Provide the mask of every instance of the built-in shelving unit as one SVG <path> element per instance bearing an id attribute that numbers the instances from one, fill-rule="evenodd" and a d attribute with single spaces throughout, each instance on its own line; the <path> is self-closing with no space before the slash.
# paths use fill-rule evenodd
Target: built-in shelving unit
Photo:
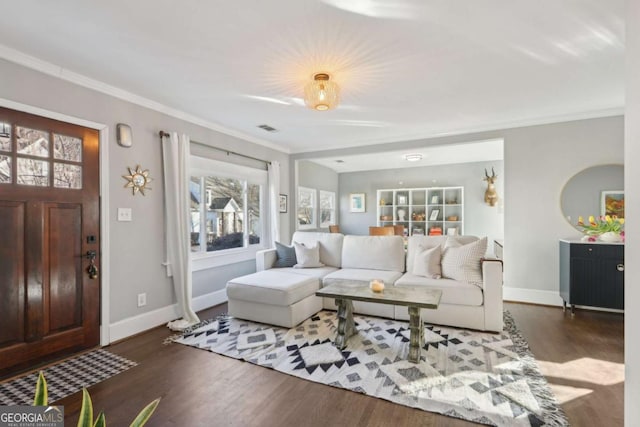
<path id="1" fill-rule="evenodd" d="M 425 188 L 383 189 L 377 190 L 377 226 L 396 225 L 404 225 L 406 235 L 428 234 L 435 231 L 439 228 L 443 234 L 464 234 L 464 187 L 432 187 Z"/>

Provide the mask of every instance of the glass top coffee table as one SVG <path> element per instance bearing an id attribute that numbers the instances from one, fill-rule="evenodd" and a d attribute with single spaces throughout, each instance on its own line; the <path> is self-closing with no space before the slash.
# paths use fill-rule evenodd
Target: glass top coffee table
<path id="1" fill-rule="evenodd" d="M 408 360 L 414 363 L 420 363 L 420 351 L 424 344 L 424 327 L 421 317 L 421 308 L 437 309 L 443 292 L 438 290 L 415 287 L 397 287 L 387 286 L 382 293 L 373 292 L 369 287 L 368 283 L 359 281 L 338 281 L 316 291 L 316 296 L 334 298 L 338 307 L 338 325 L 336 337 L 334 343 L 339 350 L 346 348 L 348 338 L 357 333 L 353 318 L 353 301 L 360 301 L 394 305 L 407 306 L 410 318 L 409 326 L 410 334 L 410 342 Z"/>

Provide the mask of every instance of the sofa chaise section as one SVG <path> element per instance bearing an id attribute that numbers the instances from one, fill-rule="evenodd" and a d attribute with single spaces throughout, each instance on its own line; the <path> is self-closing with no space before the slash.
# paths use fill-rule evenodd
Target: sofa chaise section
<path id="1" fill-rule="evenodd" d="M 239 277 L 229 281 L 226 288 L 228 299 L 228 306 L 229 314 L 235 317 L 270 324 L 286 327 L 293 327 L 322 309 L 321 300 L 314 295 L 320 286 L 320 280 L 314 277 L 288 273 L 275 270 L 267 270 Z"/>
<path id="2" fill-rule="evenodd" d="M 320 288 L 323 277 L 338 270 L 341 265 L 343 234 L 334 233 L 295 232 L 291 241 L 311 246 L 319 245 L 320 262 L 325 266 L 314 268 L 296 268 L 290 267 L 272 268 L 277 258 L 275 248 L 259 251 L 256 257 L 256 273 L 232 279 L 227 283 L 228 311 L 231 316 L 254 321 L 286 327 L 293 327 L 322 309 L 322 299 L 315 296 L 315 292 Z"/>

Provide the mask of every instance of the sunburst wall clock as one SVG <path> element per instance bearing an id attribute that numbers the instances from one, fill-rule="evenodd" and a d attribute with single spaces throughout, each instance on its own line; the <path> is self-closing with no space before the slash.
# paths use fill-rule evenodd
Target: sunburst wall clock
<path id="1" fill-rule="evenodd" d="M 146 185 L 152 180 L 149 176 L 149 170 L 142 170 L 138 164 L 135 169 L 135 170 L 128 166 L 129 175 L 122 175 L 123 178 L 128 181 L 123 188 L 132 188 L 133 196 L 138 192 L 145 196 L 145 190 L 150 190 L 152 189 Z"/>

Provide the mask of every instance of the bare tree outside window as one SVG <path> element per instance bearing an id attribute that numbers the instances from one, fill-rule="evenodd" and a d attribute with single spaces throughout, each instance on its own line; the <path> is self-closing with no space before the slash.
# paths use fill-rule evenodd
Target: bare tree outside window
<path id="1" fill-rule="evenodd" d="M 243 180 L 214 176 L 208 176 L 203 178 L 191 177 L 191 243 L 192 251 L 196 252 L 203 251 L 205 247 L 207 252 L 243 247 L 260 243 L 262 233 L 261 216 L 261 197 L 262 187 Z"/>
<path id="2" fill-rule="evenodd" d="M 316 190 L 304 187 L 298 187 L 298 204 L 297 208 L 298 226 L 299 229 L 311 229 L 316 228 Z"/>
<path id="3" fill-rule="evenodd" d="M 319 195 L 320 221 L 320 227 L 326 228 L 330 225 L 335 224 L 335 192 L 320 190 Z"/>

